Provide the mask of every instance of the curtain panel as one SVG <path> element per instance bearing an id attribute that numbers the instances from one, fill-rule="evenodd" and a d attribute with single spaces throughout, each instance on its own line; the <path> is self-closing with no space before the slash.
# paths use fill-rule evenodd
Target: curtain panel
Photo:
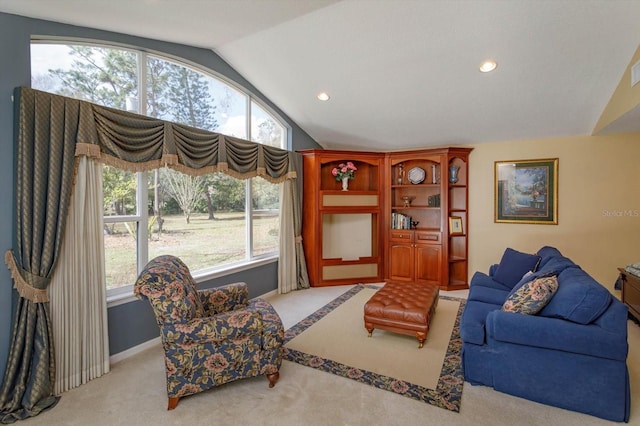
<path id="1" fill-rule="evenodd" d="M 280 183 L 287 179 L 292 179 L 297 177 L 293 152 L 187 126 L 101 106 L 77 100 L 79 106 L 78 153 L 98 157 L 98 161 L 132 172 L 149 171 L 165 166 L 191 176 L 221 172 L 240 179 L 246 179 L 259 176 L 272 183 Z M 23 88 L 20 90 L 38 92 L 32 89 Z"/>
<path id="2" fill-rule="evenodd" d="M 17 130 L 16 199 L 16 235 L 15 251 L 6 251 L 5 259 L 19 295 L 14 314 L 11 340 L 4 378 L 0 387 L 0 422 L 7 423 L 33 416 L 54 406 L 58 400 L 54 393 L 55 371 L 55 355 L 47 289 L 55 269 L 63 238 L 76 167 L 75 156 L 87 156 L 128 171 L 147 171 L 165 166 L 189 175 L 201 175 L 214 172 L 221 172 L 243 179 L 259 176 L 274 184 L 296 178 L 295 153 L 228 136 L 109 108 L 24 87 L 15 90 Z M 296 229 L 296 250 L 300 233 Z M 298 215 L 300 206 L 293 203 Z"/>
<path id="3" fill-rule="evenodd" d="M 280 230 L 280 257 L 278 267 L 278 294 L 284 294 L 294 290 L 309 288 L 310 286 L 302 242 L 302 218 L 301 211 L 303 192 L 302 176 L 294 180 L 288 180 L 283 183 L 281 189 Z M 300 155 L 295 158 L 297 170 L 302 167 Z"/>
<path id="4" fill-rule="evenodd" d="M 77 159 L 78 166 L 62 244 L 58 262 L 49 286 L 50 312 L 55 350 L 56 373 L 54 391 L 56 395 L 79 386 L 110 372 L 105 273 L 104 262 L 102 165 L 93 161 L 87 157 L 82 156 Z"/>
<path id="5" fill-rule="evenodd" d="M 8 251 L 5 255 L 16 288 L 20 296 L 15 309 L 9 352 L 0 394 L 0 422 L 7 423 L 33 416 L 54 406 L 58 400 L 53 391 L 55 375 L 54 345 L 50 317 L 47 288 L 53 273 L 62 242 L 73 180 L 75 143 L 78 127 L 78 103 L 67 99 L 58 97 L 38 96 L 34 93 L 24 94 L 17 92 L 16 97 L 18 130 L 16 173 L 16 239 L 14 252 Z"/>

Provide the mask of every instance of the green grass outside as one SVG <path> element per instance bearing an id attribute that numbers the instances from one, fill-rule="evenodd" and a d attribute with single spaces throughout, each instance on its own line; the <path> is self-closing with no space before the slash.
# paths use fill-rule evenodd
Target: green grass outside
<path id="1" fill-rule="evenodd" d="M 245 212 L 229 213 L 215 213 L 216 220 L 209 220 L 206 214 L 193 214 L 188 225 L 183 215 L 164 216 L 163 233 L 157 234 L 157 225 L 153 224 L 153 233 L 149 242 L 149 259 L 165 254 L 171 254 L 180 257 L 193 273 L 199 270 L 243 260 L 245 256 Z M 137 276 L 136 263 L 136 243 L 134 238 L 127 230 L 123 223 L 107 225 L 114 233 L 105 235 L 105 262 L 107 289 L 115 288 L 133 284 Z M 254 237 L 254 255 L 271 252 L 278 249 L 278 238 L 279 218 L 277 212 L 254 216 L 253 225 Z"/>

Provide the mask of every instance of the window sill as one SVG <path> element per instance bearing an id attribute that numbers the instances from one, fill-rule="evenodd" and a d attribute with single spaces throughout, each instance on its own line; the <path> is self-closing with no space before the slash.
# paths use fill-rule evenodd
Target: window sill
<path id="1" fill-rule="evenodd" d="M 211 269 L 194 276 L 195 281 L 199 283 L 237 273 L 246 270 L 278 261 L 279 255 L 272 255 L 272 256 L 256 259 L 246 262 L 225 267 Z M 107 308 L 109 308 L 139 300 L 133 293 L 133 285 L 112 290 L 107 296 Z"/>

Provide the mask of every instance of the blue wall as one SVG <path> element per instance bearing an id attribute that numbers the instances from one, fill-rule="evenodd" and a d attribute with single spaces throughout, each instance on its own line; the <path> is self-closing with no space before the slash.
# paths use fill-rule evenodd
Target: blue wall
<path id="1" fill-rule="evenodd" d="M 215 71 L 231 79 L 261 99 L 289 123 L 292 129 L 292 148 L 296 150 L 320 147 L 317 143 L 239 74 L 211 50 L 198 48 L 80 27 L 0 13 L 0 111 L 0 182 L 11 182 L 0 186 L 0 248 L 2 256 L 6 250 L 12 248 L 15 236 L 14 223 L 15 202 L 14 197 L 14 142 L 12 93 L 15 87 L 30 85 L 30 42 L 32 36 L 48 36 L 71 37 L 126 44 L 177 56 Z M 120 352 L 160 335 L 147 302 L 137 301 L 109 308 L 109 335 L 112 354 Z M 0 378 L 4 374 L 10 339 L 15 293 L 7 267 L 0 267 Z M 251 298 L 277 288 L 277 264 L 273 263 L 201 284 L 203 288 L 221 285 L 229 282 L 244 281 L 249 284 Z"/>

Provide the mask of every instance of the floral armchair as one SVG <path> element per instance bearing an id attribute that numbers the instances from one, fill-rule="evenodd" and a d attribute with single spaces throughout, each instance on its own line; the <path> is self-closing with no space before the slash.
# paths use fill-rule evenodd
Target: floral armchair
<path id="1" fill-rule="evenodd" d="M 281 347 L 283 342 L 284 330 L 280 317 L 268 302 L 260 298 L 249 300 L 247 283 L 238 283 L 199 291 L 187 267 L 177 256 L 164 255 L 151 260 L 139 276 L 134 286 L 134 293 L 139 299 L 148 298 L 160 329 L 165 356 L 168 402 L 168 410 L 174 409 L 181 397 L 197 393 L 234 380 L 262 375 L 266 375 L 269 381 L 269 387 L 273 387 L 278 379 L 282 358 Z"/>

